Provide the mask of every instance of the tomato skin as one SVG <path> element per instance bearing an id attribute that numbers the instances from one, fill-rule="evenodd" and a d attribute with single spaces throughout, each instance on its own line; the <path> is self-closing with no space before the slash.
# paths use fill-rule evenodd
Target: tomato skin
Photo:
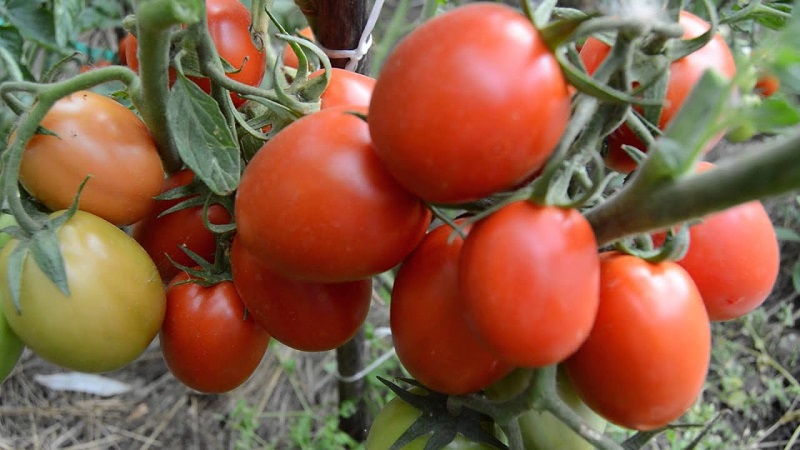
<path id="1" fill-rule="evenodd" d="M 40 357 L 65 368 L 83 372 L 104 372 L 121 368 L 136 359 L 146 348 L 159 331 L 165 314 L 165 296 L 163 286 L 157 270 L 147 254 L 131 237 L 105 220 L 84 211 L 78 212 L 56 231 L 64 260 L 71 296 L 67 298 L 51 283 L 29 255 L 24 262 L 20 295 L 21 314 L 15 310 L 7 282 L 0 289 L 0 305 L 10 326 L 23 342 Z M 12 239 L 0 254 L 0 273 L 6 274 L 10 255 L 19 242 Z"/>
<path id="2" fill-rule="evenodd" d="M 754 310 L 764 302 L 772 290 L 780 270 L 780 254 L 778 242 L 770 217 L 760 201 L 752 201 L 706 216 L 701 222 L 690 227 L 690 244 L 687 253 L 677 263 L 687 271 L 697 286 L 711 321 L 722 321 L 736 319 Z M 714 167 L 712 163 L 700 162 L 697 171 L 705 171 Z"/>
<path id="3" fill-rule="evenodd" d="M 27 191 L 51 210 L 66 209 L 71 205 L 80 185 L 87 176 L 91 175 L 80 197 L 80 209 L 97 215 L 116 225 L 129 225 L 143 218 L 155 203 L 152 197 L 158 194 L 163 183 L 163 168 L 155 143 L 144 123 L 131 111 L 108 97 L 88 91 L 79 91 L 58 101 L 45 116 L 41 126 L 54 132 L 59 136 L 36 135 L 28 143 L 23 154 L 20 172 L 20 181 Z"/>
<path id="4" fill-rule="evenodd" d="M 293 280 L 280 275 L 249 253 L 241 244 L 238 237 L 234 237 L 230 256 L 235 285 L 251 317 L 276 340 L 287 346 L 301 351 L 314 352 L 332 350 L 344 344 L 352 338 L 366 319 L 371 300 L 371 279 L 339 283 L 312 283 Z"/>
<path id="5" fill-rule="evenodd" d="M 459 284 L 466 318 L 488 349 L 508 363 L 522 367 L 540 367 L 560 362 L 576 351 L 588 335 L 594 321 L 598 303 L 599 264 L 596 241 L 590 225 L 578 211 L 518 201 L 510 204 L 475 224 L 462 247 L 459 265 Z"/>
<path id="6" fill-rule="evenodd" d="M 693 88 L 707 69 L 712 69 L 728 79 L 732 79 L 736 72 L 735 62 L 729 47 L 722 36 L 717 33 L 705 46 L 693 53 L 671 63 L 669 70 L 669 77 L 664 104 L 657 126 L 663 130 L 681 107 Z M 627 126 L 623 126 L 609 136 L 609 152 L 606 163 L 609 167 L 620 172 L 627 173 L 635 169 L 636 164 L 620 146 L 624 144 L 631 145 L 643 150 L 643 144 Z M 594 73 L 610 51 L 609 46 L 598 39 L 589 37 L 580 51 L 580 56 L 589 74 Z M 686 11 L 681 11 L 679 23 L 684 29 L 683 40 L 696 37 L 707 31 L 711 26 L 702 19 Z M 706 146 L 708 151 L 724 136 L 720 134 Z"/>
<path id="7" fill-rule="evenodd" d="M 378 77 L 369 110 L 369 126 L 378 156 L 395 178 L 412 193 L 432 203 L 456 203 L 474 200 L 496 192 L 511 189 L 533 174 L 548 158 L 566 126 L 569 115 L 569 95 L 566 82 L 557 62 L 529 20 L 508 6 L 488 3 L 476 3 L 461 6 L 427 21 L 404 38 L 388 57 Z"/>
<path id="8" fill-rule="evenodd" d="M 176 378 L 191 389 L 207 393 L 220 393 L 230 391 L 245 382 L 258 367 L 267 349 L 270 338 L 269 334 L 259 326 L 251 316 L 246 314 L 245 308 L 232 282 L 226 281 L 207 287 L 194 282 L 187 282 L 191 277 L 183 271 L 171 281 L 167 291 L 167 306 L 165 318 L 159 336 L 163 357 L 169 369 Z"/>
<path id="9" fill-rule="evenodd" d="M 134 53 L 136 50 L 136 45 L 137 45 L 135 36 L 127 32 L 124 37 L 119 41 L 117 55 L 119 59 L 119 64 L 124 66 L 128 65 L 127 60 L 128 62 L 127 55 L 128 50 L 132 45 Z"/>
<path id="10" fill-rule="evenodd" d="M 238 71 L 226 74 L 229 78 L 251 86 L 259 86 L 266 71 L 267 56 L 265 51 L 259 51 L 252 41 L 249 30 L 251 23 L 251 17 L 247 8 L 238 0 L 206 0 L 206 7 L 208 30 L 220 56 Z M 137 40 L 133 38 L 127 48 L 126 59 L 129 67 L 133 70 L 139 72 L 139 62 L 137 52 Z M 202 77 L 187 77 L 192 80 L 208 94 L 211 90 L 210 79 Z M 231 93 L 231 98 L 235 107 L 241 106 L 246 100 L 235 93 Z M 174 81 L 176 76 L 170 68 L 170 86 Z"/>
<path id="11" fill-rule="evenodd" d="M 485 349 L 461 314 L 461 302 L 458 286 L 458 262 L 463 239 L 457 235 L 449 242 L 453 229 L 447 225 L 440 225 L 426 236 L 416 249 L 402 264 L 395 278 L 391 297 L 390 312 L 390 322 L 395 350 L 400 361 L 412 376 L 423 385 L 438 392 L 453 395 L 458 395 L 478 391 L 501 379 L 512 370 L 512 366 L 502 362 L 494 355 Z"/>
<path id="12" fill-rule="evenodd" d="M 158 217 L 162 213 L 185 199 L 157 200 L 155 206 L 143 220 L 133 225 L 131 234 L 147 252 L 153 260 L 163 280 L 171 280 L 181 271 L 170 260 L 185 266 L 194 266 L 195 262 L 181 249 L 183 245 L 207 261 L 213 262 L 216 250 L 216 239 L 214 234 L 205 227 L 203 220 L 203 206 L 197 206 L 184 209 Z M 184 169 L 169 176 L 163 186 L 162 193 L 190 183 L 194 177 L 194 173 L 189 169 Z M 231 220 L 231 215 L 223 206 L 216 204 L 208 207 L 208 218 L 211 223 L 217 225 L 228 224 Z"/>
<path id="13" fill-rule="evenodd" d="M 368 434 L 365 445 L 366 450 L 389 450 L 397 439 L 406 431 L 421 414 L 422 412 L 398 397 L 396 397 L 385 405 L 373 422 Z M 454 440 L 441 449 L 446 450 L 490 450 L 496 448 L 488 445 L 470 441 L 459 434 Z M 430 436 L 421 436 L 399 450 L 424 450 Z"/>
<path id="14" fill-rule="evenodd" d="M 321 103 L 320 108 L 325 109 L 340 106 L 356 106 L 368 108 L 375 83 L 375 79 L 361 74 L 337 68 L 332 68 L 330 75 L 329 85 L 320 97 Z M 323 72 L 318 71 L 310 76 L 317 76 Z"/>
<path id="15" fill-rule="evenodd" d="M 348 112 L 359 108 L 340 107 L 322 110 L 293 122 L 262 147 L 244 170 L 235 201 L 238 235 L 246 249 L 282 275 L 304 281 L 325 282 L 341 282 L 367 278 L 397 265 L 409 254 L 425 234 L 431 215 L 425 204 L 400 187 L 384 169 L 374 154 L 366 123 Z"/>
<path id="16" fill-rule="evenodd" d="M 688 273 L 672 261 L 652 264 L 633 256 L 610 252 L 601 255 L 600 305 L 594 327 L 585 343 L 564 365 L 571 381 L 584 402 L 600 415 L 622 427 L 640 430 L 650 430 L 664 426 L 678 418 L 695 402 L 703 387 L 710 361 L 711 341 L 710 325 L 700 294 Z"/>

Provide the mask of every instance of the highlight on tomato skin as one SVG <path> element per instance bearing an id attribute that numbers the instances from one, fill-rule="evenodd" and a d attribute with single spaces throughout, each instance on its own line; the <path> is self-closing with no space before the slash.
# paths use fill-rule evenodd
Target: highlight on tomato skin
<path id="1" fill-rule="evenodd" d="M 640 430 L 653 430 L 663 427 L 679 418 L 694 404 L 703 389 L 711 357 L 711 333 L 710 324 L 700 293 L 688 273 L 676 263 L 668 261 L 653 264 L 635 256 L 612 252 L 600 254 L 600 302 L 596 320 L 589 336 L 577 351 L 564 362 L 564 367 L 575 389 L 586 404 L 607 420 L 625 428 Z"/>
<path id="2" fill-rule="evenodd" d="M 390 312 L 390 323 L 395 351 L 400 362 L 412 376 L 423 385 L 438 392 L 454 395 L 476 392 L 501 379 L 513 369 L 484 347 L 463 316 L 458 281 L 458 263 L 463 240 L 462 236 L 452 236 L 456 232 L 449 225 L 443 224 L 429 232 L 412 254 L 402 263 L 396 275 L 391 295 Z M 462 233 L 468 234 L 468 226 L 460 229 Z M 455 224 L 464 225 L 464 219 L 459 219 Z"/>

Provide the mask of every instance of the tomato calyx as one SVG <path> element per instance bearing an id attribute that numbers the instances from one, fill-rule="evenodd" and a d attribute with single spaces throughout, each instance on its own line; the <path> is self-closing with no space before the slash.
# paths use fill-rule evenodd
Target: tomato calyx
<path id="1" fill-rule="evenodd" d="M 487 425 L 492 423 L 492 419 L 488 416 L 463 405 L 455 407 L 448 401 L 450 396 L 428 390 L 412 379 L 398 379 L 414 387 L 409 391 L 384 378 L 378 376 L 378 379 L 404 401 L 423 412 L 397 440 L 392 446 L 392 450 L 403 448 L 418 438 L 425 436 L 431 436 L 425 448 L 443 448 L 452 441 L 460 434 L 473 441 L 483 443 L 499 449 L 509 448 L 486 429 Z"/>

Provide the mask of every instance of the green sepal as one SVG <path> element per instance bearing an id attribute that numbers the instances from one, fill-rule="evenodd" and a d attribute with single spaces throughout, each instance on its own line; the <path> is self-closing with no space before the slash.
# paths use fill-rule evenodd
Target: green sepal
<path id="1" fill-rule="evenodd" d="M 56 227 L 51 227 L 49 223 L 45 228 L 36 232 L 33 236 L 29 243 L 29 247 L 30 254 L 38 266 L 48 278 L 59 290 L 65 296 L 69 297 L 70 293 L 64 260 L 59 247 L 59 239 L 56 232 Z"/>
<path id="2" fill-rule="evenodd" d="M 169 99 L 167 116 L 173 126 L 174 140 L 183 161 L 213 192 L 219 195 L 231 194 L 238 186 L 241 173 L 241 160 L 238 146 L 225 118 L 215 100 L 187 78 L 179 72 Z"/>
<path id="3" fill-rule="evenodd" d="M 454 440 L 459 434 L 473 441 L 492 446 L 499 449 L 508 450 L 507 446 L 483 426 L 492 421 L 490 417 L 469 408 L 463 406 L 456 412 L 451 412 L 448 408 L 448 396 L 425 388 L 415 381 L 407 379 L 400 379 L 422 391 L 418 393 L 407 390 L 381 377 L 377 378 L 401 399 L 422 412 L 419 416 L 409 427 L 393 444 L 389 450 L 400 450 L 418 438 L 425 436 L 430 436 L 424 450 L 434 450 L 441 449 Z"/>
<path id="4" fill-rule="evenodd" d="M 6 279 L 13 304 L 18 314 L 22 314 L 20 300 L 22 279 L 24 263 L 28 254 L 28 241 L 19 241 L 19 243 L 11 252 L 9 256 L 6 275 Z"/>

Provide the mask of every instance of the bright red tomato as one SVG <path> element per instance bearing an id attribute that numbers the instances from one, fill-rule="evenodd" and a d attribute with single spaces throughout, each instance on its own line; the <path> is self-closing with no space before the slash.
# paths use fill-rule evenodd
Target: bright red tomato
<path id="1" fill-rule="evenodd" d="M 763 98 L 770 97 L 776 93 L 777 93 L 780 87 L 780 79 L 773 75 L 769 74 L 762 74 L 758 79 L 755 88 L 756 92 Z"/>
<path id="2" fill-rule="evenodd" d="M 388 57 L 378 77 L 369 110 L 369 126 L 379 159 L 400 183 L 417 196 L 434 203 L 455 203 L 473 200 L 500 191 L 512 189 L 536 171 L 548 158 L 566 126 L 569 116 L 570 99 L 565 79 L 555 58 L 529 20 L 508 6 L 492 3 L 476 3 L 461 6 L 427 21 L 404 38 Z"/>
<path id="3" fill-rule="evenodd" d="M 231 252 L 231 263 L 235 285 L 250 315 L 276 340 L 291 348 L 303 351 L 325 351 L 335 349 L 351 339 L 366 319 L 371 300 L 371 279 L 339 283 L 314 283 L 297 281 L 281 276 L 250 254 L 235 236 Z"/>
<path id="4" fill-rule="evenodd" d="M 167 291 L 167 306 L 165 318 L 159 336 L 163 357 L 169 369 L 177 379 L 187 386 L 200 392 L 217 393 L 230 391 L 245 382 L 260 364 L 268 346 L 270 337 L 246 311 L 232 282 L 224 282 L 208 287 L 190 281 L 190 276 L 183 271 L 171 281 Z"/>
<path id="5" fill-rule="evenodd" d="M 758 201 L 751 201 L 707 216 L 699 223 L 690 227 L 690 246 L 685 256 L 678 262 L 689 274 L 696 284 L 703 299 L 710 319 L 714 321 L 732 320 L 749 313 L 764 302 L 772 290 L 780 269 L 779 245 L 770 218 L 763 205 Z M 714 168 L 712 163 L 703 162 L 698 167 L 699 172 Z"/>
<path id="6" fill-rule="evenodd" d="M 564 363 L 567 373 L 580 396 L 591 408 L 610 421 L 627 428 L 649 430 L 664 426 L 681 416 L 694 402 L 702 390 L 709 365 L 711 346 L 710 324 L 700 295 L 690 276 L 677 264 L 670 262 L 652 264 L 633 256 L 616 253 L 604 253 L 601 257 L 600 305 L 595 324 L 588 339 L 574 355 Z"/>
<path id="7" fill-rule="evenodd" d="M 375 79 L 367 76 L 346 70 L 337 68 L 332 68 L 330 75 L 329 85 L 320 97 L 321 103 L 320 107 L 324 109 L 339 106 L 359 106 L 364 108 L 368 108 L 375 83 Z M 318 71 L 312 76 L 317 76 L 323 71 Z"/>
<path id="8" fill-rule="evenodd" d="M 489 349 L 507 363 L 524 367 L 541 367 L 562 361 L 579 348 L 591 330 L 598 304 L 599 264 L 596 241 L 590 225 L 577 210 L 537 205 L 524 200 L 508 205 L 475 224 L 462 247 L 459 268 L 459 285 L 466 318 Z"/>
<path id="9" fill-rule="evenodd" d="M 153 197 L 159 193 L 164 179 L 162 164 L 156 145 L 145 124 L 130 110 L 108 97 L 88 91 L 80 91 L 58 100 L 44 117 L 41 126 L 57 134 L 57 136 L 40 134 L 33 137 L 28 143 L 23 154 L 19 177 L 24 188 L 39 201 L 52 210 L 66 209 L 70 207 L 81 183 L 90 176 L 81 195 L 79 207 L 116 225 L 128 225 L 142 219 L 154 206 Z"/>
<path id="10" fill-rule="evenodd" d="M 235 68 L 235 72 L 227 74 L 229 78 L 251 86 L 256 86 L 260 85 L 266 70 L 267 57 L 265 51 L 259 51 L 253 42 L 250 33 L 251 17 L 248 9 L 238 0 L 206 0 L 207 19 L 209 32 L 216 46 L 219 56 Z M 135 37 L 127 47 L 126 58 L 128 66 L 136 72 L 139 68 L 139 62 L 137 54 L 137 42 Z M 211 90 L 210 79 L 197 77 L 189 77 L 208 94 Z M 231 97 L 236 108 L 246 100 L 231 92 Z M 174 81 L 174 74 L 170 74 L 170 81 Z"/>
<path id="11" fill-rule="evenodd" d="M 203 220 L 203 206 L 197 206 L 184 209 L 159 217 L 160 214 L 187 198 L 157 201 L 156 207 L 141 221 L 132 226 L 131 234 L 147 252 L 155 263 L 163 280 L 170 280 L 181 271 L 170 260 L 185 266 L 195 265 L 192 259 L 181 249 L 184 246 L 207 261 L 213 262 L 217 245 L 215 235 L 205 227 Z M 172 174 L 165 182 L 162 193 L 190 183 L 194 177 L 194 173 L 188 168 Z M 231 220 L 231 214 L 221 205 L 211 205 L 208 209 L 208 218 L 211 223 L 217 225 L 228 224 Z"/>
<path id="12" fill-rule="evenodd" d="M 325 109 L 295 121 L 266 143 L 253 158 L 244 171 L 235 201 L 235 212 L 239 238 L 249 251 L 283 275 L 305 281 L 326 282 L 350 281 L 367 278 L 397 265 L 411 252 L 424 235 L 430 220 L 430 213 L 424 203 L 407 192 L 387 173 L 374 154 L 366 122 L 347 111 L 358 108 L 341 107 Z"/>
<path id="13" fill-rule="evenodd" d="M 693 53 L 671 63 L 669 70 L 669 79 L 664 104 L 658 123 L 659 129 L 664 129 L 680 108 L 691 91 L 706 70 L 712 69 L 731 80 L 736 72 L 735 62 L 730 49 L 721 35 L 716 34 L 705 46 Z M 643 150 L 643 144 L 628 127 L 624 125 L 609 136 L 609 152 L 605 162 L 613 169 L 625 173 L 632 171 L 637 166 L 634 162 L 620 146 L 624 144 L 631 145 Z M 589 74 L 593 74 L 611 50 L 609 46 L 596 38 L 588 38 L 580 52 L 581 59 Z M 707 31 L 711 27 L 706 21 L 686 11 L 681 11 L 679 23 L 684 29 L 683 39 L 694 38 Z M 711 149 L 723 136 L 719 135 L 714 141 L 708 144 L 707 149 Z"/>
<path id="14" fill-rule="evenodd" d="M 512 366 L 501 361 L 486 349 L 469 326 L 462 314 L 462 304 L 458 286 L 458 265 L 463 239 L 457 236 L 450 239 L 454 229 L 447 225 L 441 225 L 429 233 L 412 254 L 401 265 L 394 282 L 391 298 L 390 320 L 394 345 L 399 360 L 413 377 L 428 388 L 447 394 L 456 395 L 478 391 L 501 379 L 512 370 Z"/>

